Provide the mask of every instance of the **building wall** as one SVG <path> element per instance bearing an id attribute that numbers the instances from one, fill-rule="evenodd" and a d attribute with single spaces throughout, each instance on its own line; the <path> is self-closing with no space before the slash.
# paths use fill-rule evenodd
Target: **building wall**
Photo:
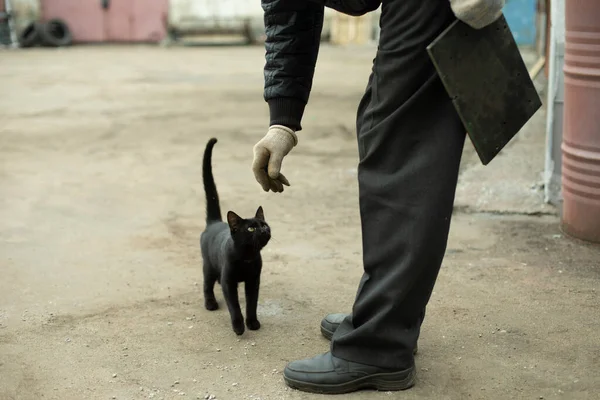
<path id="1" fill-rule="evenodd" d="M 165 38 L 168 27 L 184 30 L 197 29 L 217 32 L 222 29 L 229 30 L 243 30 L 248 23 L 257 31 L 262 29 L 262 10 L 259 0 L 11 0 L 21 19 L 17 23 L 17 29 L 22 29 L 29 21 L 40 19 L 60 18 L 66 21 L 73 33 L 75 42 L 100 42 L 104 41 L 133 42 L 157 42 Z M 535 45 L 536 37 L 536 0 L 506 0 L 504 13 L 518 45 Z M 330 32 L 329 21 L 335 12 L 327 8 L 324 36 Z"/>
<path id="2" fill-rule="evenodd" d="M 260 0 L 169 0 L 169 14 L 168 21 L 169 29 L 177 32 L 181 35 L 201 33 L 238 33 L 245 34 L 247 30 L 258 40 L 264 39 L 264 13 Z M 326 8 L 323 32 L 323 36 L 328 36 L 330 32 L 329 23 L 334 13 L 332 9 Z"/>
<path id="3" fill-rule="evenodd" d="M 41 0 L 42 8 L 42 20 L 48 20 L 54 18 L 60 18 L 66 22 L 72 33 L 75 42 L 159 42 L 166 36 L 169 0 Z"/>
<path id="4" fill-rule="evenodd" d="M 536 22 L 537 0 L 506 0 L 504 10 L 504 15 L 513 34 L 518 45 L 523 46 L 534 46 L 536 43 Z"/>

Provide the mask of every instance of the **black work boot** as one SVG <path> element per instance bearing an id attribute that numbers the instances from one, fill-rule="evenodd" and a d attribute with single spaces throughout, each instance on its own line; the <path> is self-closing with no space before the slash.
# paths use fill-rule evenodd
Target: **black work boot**
<path id="1" fill-rule="evenodd" d="M 373 389 L 381 391 L 395 391 L 408 389 L 414 385 L 416 372 L 413 364 L 402 370 L 393 370 L 380 368 L 347 361 L 338 358 L 328 352 L 309 359 L 289 362 L 283 373 L 286 384 L 292 388 L 307 392 L 327 394 L 339 394 L 348 393 L 364 389 Z"/>
<path id="2" fill-rule="evenodd" d="M 341 313 L 334 313 L 326 315 L 322 320 L 321 323 L 321 333 L 326 339 L 331 340 L 334 333 L 345 318 L 349 314 Z M 418 346 L 416 344 L 412 354 L 416 355 L 418 350 Z"/>

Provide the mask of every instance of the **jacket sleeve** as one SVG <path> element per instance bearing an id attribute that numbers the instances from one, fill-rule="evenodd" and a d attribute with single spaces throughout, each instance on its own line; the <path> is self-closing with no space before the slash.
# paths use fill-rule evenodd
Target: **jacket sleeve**
<path id="1" fill-rule="evenodd" d="M 261 0 L 263 10 L 266 35 L 265 47 L 266 51 L 266 63 L 264 69 L 264 100 L 268 102 L 270 114 L 270 125 L 280 124 L 298 131 L 302 129 L 301 122 L 305 107 L 310 94 L 319 47 L 324 15 L 324 7 L 322 2 L 307 0 Z"/>

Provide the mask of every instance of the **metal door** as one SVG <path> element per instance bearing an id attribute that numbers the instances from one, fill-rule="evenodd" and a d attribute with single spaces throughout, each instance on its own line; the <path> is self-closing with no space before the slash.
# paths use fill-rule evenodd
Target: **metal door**
<path id="1" fill-rule="evenodd" d="M 60 18 L 66 22 L 73 34 L 74 42 L 158 42 L 166 36 L 166 24 L 169 0 L 42 0 L 42 8 L 43 20 L 48 20 L 54 18 Z"/>
<path id="2" fill-rule="evenodd" d="M 167 32 L 168 16 L 169 0 L 134 0 L 131 12 L 132 17 L 131 26 L 131 40 L 137 42 L 158 42 L 165 38 Z"/>
<path id="3" fill-rule="evenodd" d="M 133 4 L 136 0 L 102 0 L 98 2 L 101 3 L 103 7 L 102 11 L 104 19 L 105 38 L 104 41 L 113 42 L 128 42 L 132 41 L 133 20 Z"/>
<path id="4" fill-rule="evenodd" d="M 99 0 L 43 0 L 41 4 L 42 6 L 42 19 L 45 21 L 55 18 L 59 18 L 66 22 L 73 36 L 75 42 L 97 42 L 105 40 L 104 20 L 102 10 L 99 4 Z"/>

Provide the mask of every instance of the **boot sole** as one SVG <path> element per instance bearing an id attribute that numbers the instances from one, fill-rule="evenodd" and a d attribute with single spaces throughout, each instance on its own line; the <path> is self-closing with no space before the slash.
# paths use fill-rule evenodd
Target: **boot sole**
<path id="1" fill-rule="evenodd" d="M 327 329 L 321 325 L 321 332 L 323 336 L 327 339 L 331 341 L 333 336 L 334 332 Z M 413 351 L 413 355 L 416 355 L 418 351 L 418 347 L 416 345 Z"/>
<path id="2" fill-rule="evenodd" d="M 288 386 L 294 389 L 306 392 L 321 394 L 344 394 L 368 389 L 380 391 L 399 391 L 408 389 L 414 386 L 416 374 L 414 367 L 409 370 L 392 373 L 379 373 L 356 379 L 352 381 L 337 385 L 329 384 L 316 384 L 293 380 L 284 376 L 284 380 Z"/>

